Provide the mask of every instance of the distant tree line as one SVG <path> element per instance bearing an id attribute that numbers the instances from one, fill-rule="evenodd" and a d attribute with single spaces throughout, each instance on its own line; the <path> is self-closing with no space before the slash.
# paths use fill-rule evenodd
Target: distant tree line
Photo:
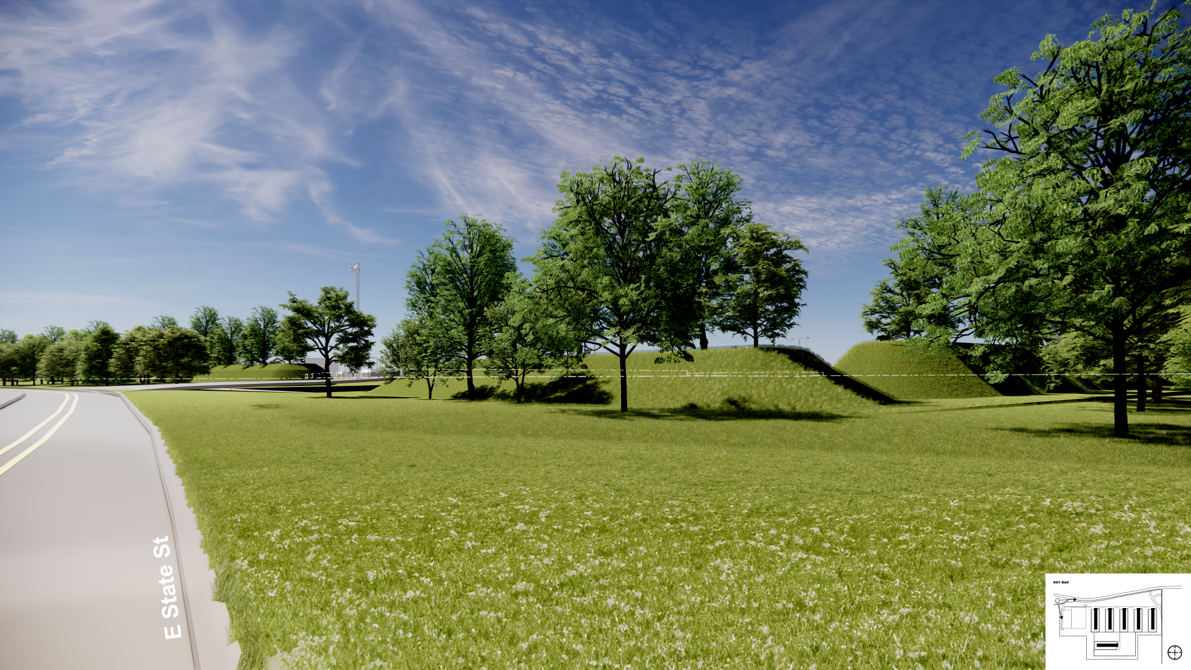
<path id="1" fill-rule="evenodd" d="M 1160 15 L 1127 11 L 1118 19 L 1108 15 L 1095 23 L 1090 38 L 1065 47 L 1048 35 L 1034 55 L 1048 65 L 1034 78 L 1015 68 L 995 78 L 1006 90 L 993 96 L 982 117 L 991 127 L 969 133 L 965 157 L 982 148 L 994 156 L 982 164 L 972 194 L 947 186 L 928 189 L 919 214 L 900 220 L 903 237 L 893 249 L 898 256 L 885 261 L 891 275 L 876 286 L 861 315 L 866 328 L 880 339 L 908 339 L 913 350 L 991 357 L 996 372 L 1011 373 L 1023 356 L 1041 355 L 1053 373 L 1110 374 L 1114 393 L 1114 433 L 1128 436 L 1127 390 L 1135 378 L 1138 410 L 1145 410 L 1148 381 L 1160 395 L 1163 373 L 1191 388 L 1184 374 L 1191 371 L 1191 243 L 1187 214 L 1191 206 L 1191 29 L 1178 29 L 1179 12 L 1173 8 Z M 964 350 L 953 345 L 969 335 L 986 343 Z"/>
<path id="2" fill-rule="evenodd" d="M 279 362 L 300 363 L 312 348 L 301 336 L 300 330 L 282 321 L 275 309 L 265 306 L 254 308 L 246 319 L 230 316 L 221 318 L 215 307 L 201 306 L 191 315 L 189 327 L 182 327 L 173 316 L 156 316 L 148 326 L 137 326 L 121 334 L 104 321 L 91 321 L 85 329 L 68 331 L 58 326 L 48 326 L 40 333 L 18 337 L 14 330 L 0 330 L 0 379 L 5 386 L 20 380 L 41 379 L 48 383 L 110 383 L 114 380 L 135 379 L 145 383 L 155 378 L 178 380 L 209 372 L 212 367 L 231 365 L 261 365 Z"/>
<path id="3" fill-rule="evenodd" d="M 621 411 L 628 411 L 627 358 L 640 344 L 660 348 L 660 356 L 691 360 L 690 348 L 708 346 L 707 332 L 717 330 L 742 336 L 754 344 L 783 337 L 796 323 L 808 274 L 793 253 L 807 251 L 799 240 L 753 220 L 750 202 L 740 199 L 741 178 L 728 169 L 700 160 L 661 171 L 618 156 L 587 171 L 561 174 L 555 224 L 541 234 L 538 252 L 525 260 L 535 266 L 531 278 L 520 275 L 512 252 L 514 241 L 499 225 L 466 214 L 447 222 L 444 235 L 420 252 L 407 274 L 406 316 L 382 342 L 381 364 L 390 375 L 425 381 L 430 398 L 435 386 L 453 378 L 466 380 L 468 398 L 476 399 L 475 369 L 514 383 L 519 400 L 529 373 L 553 370 L 558 374 L 581 368 L 584 354 L 603 349 L 619 357 Z"/>

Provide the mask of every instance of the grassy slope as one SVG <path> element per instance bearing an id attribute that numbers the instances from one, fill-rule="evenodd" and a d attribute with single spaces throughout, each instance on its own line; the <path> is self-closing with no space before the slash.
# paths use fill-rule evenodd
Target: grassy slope
<path id="1" fill-rule="evenodd" d="M 1001 395 L 982 379 L 973 375 L 973 370 L 955 357 L 903 353 L 905 344 L 901 342 L 868 342 L 855 345 L 835 364 L 835 368 L 845 374 L 857 376 L 868 385 L 898 399 L 920 399 L 993 397 Z"/>
<path id="2" fill-rule="evenodd" d="M 1138 440 L 1111 440 L 1112 406 L 1102 402 L 1010 406 L 1010 398 L 921 402 L 793 421 L 774 413 L 643 411 L 623 415 L 611 408 L 536 404 L 437 402 L 366 395 L 328 399 L 280 394 L 141 392 L 128 395 L 161 428 L 198 517 L 248 667 L 282 650 L 290 667 L 535 667 L 588 665 L 751 667 L 976 667 L 1043 667 L 1043 575 L 1048 572 L 1183 572 L 1191 559 L 1191 419 L 1185 406 L 1130 416 Z"/>
<path id="3" fill-rule="evenodd" d="M 693 351 L 694 362 L 680 361 L 656 364 L 657 353 L 633 353 L 628 360 L 629 408 L 650 409 L 698 408 L 715 410 L 739 408 L 805 412 L 848 412 L 866 409 L 876 404 L 837 385 L 779 352 L 768 349 L 739 348 Z M 595 354 L 585 359 L 592 382 L 551 397 L 555 401 L 571 399 L 619 407 L 619 361 L 612 354 Z M 418 380 L 411 387 L 405 381 L 396 381 L 373 390 L 373 395 L 426 398 L 426 383 Z M 435 399 L 449 398 L 466 387 L 464 382 L 452 380 L 448 387 L 435 388 Z M 481 371 L 476 377 L 478 386 L 496 386 L 496 381 L 484 377 Z M 549 380 L 540 378 L 531 380 L 534 385 L 545 387 Z M 501 389 L 510 394 L 514 383 L 506 381 Z"/>
<path id="4" fill-rule="evenodd" d="M 242 365 L 214 366 L 209 374 L 196 377 L 192 380 L 196 382 L 211 381 L 220 381 L 232 379 L 244 380 L 261 379 L 303 379 L 305 374 L 322 370 L 316 365 L 294 364 L 277 363 L 277 364 L 246 366 Z"/>

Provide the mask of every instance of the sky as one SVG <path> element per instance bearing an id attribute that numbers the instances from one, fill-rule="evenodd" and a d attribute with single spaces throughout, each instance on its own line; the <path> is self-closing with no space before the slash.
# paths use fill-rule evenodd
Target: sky
<path id="1" fill-rule="evenodd" d="M 504 225 L 521 260 L 534 254 L 539 233 L 553 223 L 559 176 L 623 154 L 660 169 L 701 158 L 737 172 L 756 219 L 803 240 L 809 279 L 798 327 L 778 343 L 801 343 L 833 363 L 854 344 L 872 339 L 858 317 L 898 238 L 897 220 L 916 213 L 926 188 L 945 183 L 971 189 L 982 155 L 962 160 L 963 134 L 979 127 L 999 73 L 1014 66 L 1035 74 L 1045 66 L 1030 56 L 1048 33 L 1066 45 L 1087 37 L 1096 18 L 1146 5 L 1094 0 L 908 0 L 612 2 L 433 2 L 377 0 L 335 2 L 88 0 L 61 2 L 6 0 L 0 7 L 0 324 L 23 335 L 54 324 L 71 330 L 102 319 L 121 331 L 166 314 L 184 323 L 200 304 L 243 319 L 258 305 L 277 307 L 292 293 L 311 300 L 327 284 L 355 290 L 354 263 L 360 263 L 361 309 L 376 316 L 378 341 L 404 316 L 405 275 L 417 252 L 443 234 L 443 223 L 465 212 Z M 716 333 L 712 345 L 746 344 L 742 338 Z"/>

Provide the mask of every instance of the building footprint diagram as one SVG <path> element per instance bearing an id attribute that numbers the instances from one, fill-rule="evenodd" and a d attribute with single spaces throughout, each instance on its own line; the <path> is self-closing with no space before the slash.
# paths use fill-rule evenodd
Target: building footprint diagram
<path id="1" fill-rule="evenodd" d="M 1188 593 L 1191 589 L 1191 574 L 1048 574 L 1046 578 L 1046 664 L 1048 668 L 1093 668 L 1118 667 L 1124 670 L 1147 668 L 1191 668 L 1191 657 L 1184 658 L 1184 648 L 1191 647 L 1191 610 L 1188 605 Z"/>

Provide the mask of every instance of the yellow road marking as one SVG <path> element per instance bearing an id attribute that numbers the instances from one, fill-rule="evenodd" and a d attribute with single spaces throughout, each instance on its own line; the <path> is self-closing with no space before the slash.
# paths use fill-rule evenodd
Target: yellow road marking
<path id="1" fill-rule="evenodd" d="M 20 438 L 0 450 L 0 455 L 2 455 L 27 439 L 39 430 L 60 413 L 70 399 L 70 394 L 58 392 L 64 395 L 64 400 L 56 412 L 28 432 Z"/>
<path id="2" fill-rule="evenodd" d="M 74 393 L 74 400 L 66 415 L 55 424 L 42 438 L 4 465 L 0 467 L 0 477 L 2 475 L 48 440 L 69 418 L 77 405 L 79 396 Z"/>

